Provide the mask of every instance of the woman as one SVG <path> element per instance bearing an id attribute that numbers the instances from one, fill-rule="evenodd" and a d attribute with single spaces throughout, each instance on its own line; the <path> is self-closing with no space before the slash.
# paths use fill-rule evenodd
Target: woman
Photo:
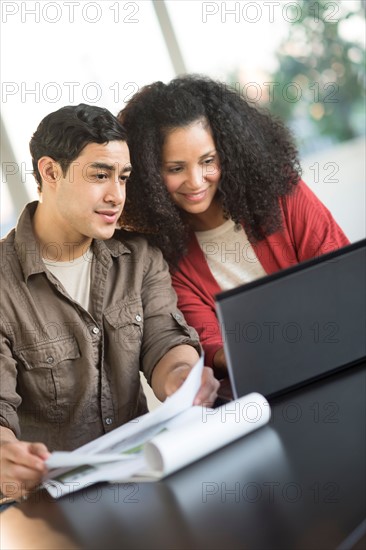
<path id="1" fill-rule="evenodd" d="M 221 377 L 227 369 L 214 299 L 215 294 L 348 244 L 347 239 L 326 208 L 300 179 L 301 172 L 296 149 L 288 131 L 281 122 L 252 106 L 228 86 L 205 77 L 191 75 L 177 78 L 167 84 L 156 82 L 141 89 L 117 116 L 127 129 L 133 171 L 128 189 L 122 224 L 145 234 L 152 244 L 160 248 L 171 267 L 173 283 L 178 296 L 178 304 L 188 323 L 198 331 L 205 353 L 205 363 L 213 367 L 217 376 Z"/>

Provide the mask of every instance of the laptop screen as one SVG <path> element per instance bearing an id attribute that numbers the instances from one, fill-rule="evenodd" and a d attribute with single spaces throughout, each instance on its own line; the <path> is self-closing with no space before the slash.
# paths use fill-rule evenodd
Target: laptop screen
<path id="1" fill-rule="evenodd" d="M 217 295 L 216 303 L 232 387 L 236 398 L 256 390 L 267 397 L 271 397 L 364 359 L 366 355 L 366 299 L 365 292 L 366 239 L 338 250 Z"/>

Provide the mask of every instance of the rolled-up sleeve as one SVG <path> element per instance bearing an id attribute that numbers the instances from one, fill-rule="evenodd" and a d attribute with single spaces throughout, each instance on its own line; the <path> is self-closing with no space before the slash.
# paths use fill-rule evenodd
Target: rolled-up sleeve
<path id="1" fill-rule="evenodd" d="M 197 333 L 192 327 L 188 326 L 182 313 L 177 307 L 177 298 L 171 283 L 171 279 L 168 267 L 160 252 L 150 247 L 148 260 L 145 267 L 142 291 L 142 299 L 144 311 L 144 330 L 141 354 L 141 360 L 142 370 L 150 384 L 153 370 L 158 361 L 173 347 L 184 344 L 191 345 L 201 354 L 201 348 Z"/>
<path id="2" fill-rule="evenodd" d="M 20 428 L 17 410 L 22 401 L 16 390 L 17 380 L 17 365 L 16 361 L 13 357 L 10 347 L 9 342 L 4 333 L 3 326 L 3 321 L 0 321 L 1 326 L 0 333 L 0 413 L 0 425 L 12 430 L 19 439 L 20 435 Z"/>

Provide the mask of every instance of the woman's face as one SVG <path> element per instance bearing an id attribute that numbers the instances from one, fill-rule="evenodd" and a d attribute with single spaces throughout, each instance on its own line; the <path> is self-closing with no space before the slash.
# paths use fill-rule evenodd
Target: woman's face
<path id="1" fill-rule="evenodd" d="M 168 191 L 176 205 L 189 214 L 204 214 L 212 208 L 217 209 L 214 199 L 217 191 L 221 175 L 220 165 L 213 138 L 209 128 L 201 119 L 187 126 L 172 130 L 167 134 L 162 151 L 162 171 L 163 179 Z"/>

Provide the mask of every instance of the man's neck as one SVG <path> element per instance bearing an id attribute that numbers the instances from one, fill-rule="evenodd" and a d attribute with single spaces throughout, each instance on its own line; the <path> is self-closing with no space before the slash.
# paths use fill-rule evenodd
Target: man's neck
<path id="1" fill-rule="evenodd" d="M 47 211 L 40 202 L 36 209 L 32 222 L 34 234 L 41 247 L 42 258 L 43 257 L 51 261 L 72 261 L 82 256 L 90 247 L 93 239 L 85 236 L 81 240 L 79 235 L 73 235 L 71 231 L 66 232 L 59 228 L 54 218 L 51 219 Z"/>

